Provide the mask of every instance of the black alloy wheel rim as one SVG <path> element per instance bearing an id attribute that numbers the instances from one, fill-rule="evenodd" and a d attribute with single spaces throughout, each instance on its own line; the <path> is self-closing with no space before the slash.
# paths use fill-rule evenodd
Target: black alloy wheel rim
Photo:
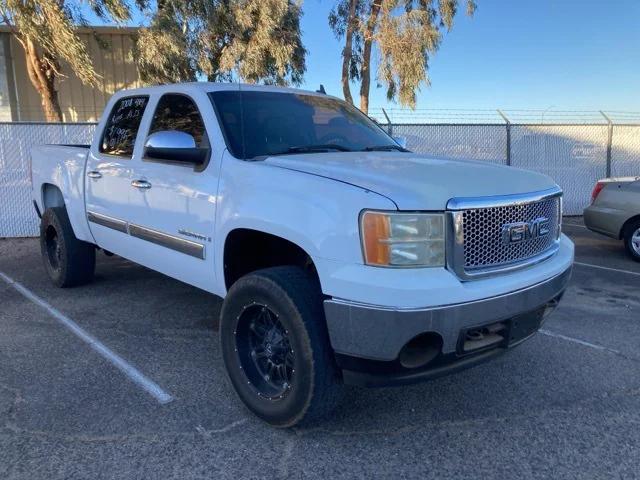
<path id="1" fill-rule="evenodd" d="M 47 254 L 48 260 L 50 265 L 54 270 L 58 270 L 60 266 L 62 253 L 61 252 L 61 246 L 57 232 L 54 227 L 50 226 L 46 229 L 45 236 L 45 243 Z"/>
<path id="2" fill-rule="evenodd" d="M 244 371 L 249 385 L 258 396 L 271 400 L 281 399 L 290 391 L 294 372 L 294 352 L 290 343 L 289 333 L 279 320 L 277 315 L 266 305 L 254 303 L 245 307 L 238 317 L 236 329 L 234 333 L 237 353 L 240 363 L 240 368 Z"/>

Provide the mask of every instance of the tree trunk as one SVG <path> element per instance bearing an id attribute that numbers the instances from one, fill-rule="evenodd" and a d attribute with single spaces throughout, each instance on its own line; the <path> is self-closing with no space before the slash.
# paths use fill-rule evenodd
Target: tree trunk
<path id="1" fill-rule="evenodd" d="M 350 89 L 350 65 L 352 57 L 352 45 L 353 35 L 356 25 L 356 8 L 359 0 L 350 0 L 349 5 L 349 15 L 347 21 L 347 28 L 345 38 L 345 46 L 342 54 L 343 58 L 341 78 L 342 84 L 344 99 L 351 104 L 353 104 L 353 100 Z"/>
<path id="2" fill-rule="evenodd" d="M 55 83 L 57 63 L 53 58 L 47 58 L 45 54 L 40 54 L 33 42 L 29 39 L 25 39 L 22 43 L 25 50 L 27 70 L 30 79 L 34 87 L 41 97 L 41 103 L 44 113 L 47 122 L 62 122 L 62 112 L 59 104 L 58 93 L 55 88 Z"/>
<path id="3" fill-rule="evenodd" d="M 382 0 L 374 0 L 372 4 L 371 10 L 364 34 L 364 39 L 363 54 L 361 72 L 360 105 L 360 110 L 366 114 L 368 114 L 369 102 L 370 80 L 370 70 L 371 54 L 373 38 L 382 2 Z"/>

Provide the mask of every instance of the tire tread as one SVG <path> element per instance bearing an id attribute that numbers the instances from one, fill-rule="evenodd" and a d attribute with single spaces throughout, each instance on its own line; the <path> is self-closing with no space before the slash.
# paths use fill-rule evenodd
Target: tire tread
<path id="1" fill-rule="evenodd" d="M 55 285 L 62 288 L 77 286 L 88 283 L 93 280 L 95 269 L 95 245 L 77 239 L 74 233 L 65 207 L 50 207 L 44 213 L 41 220 L 40 237 L 42 254 L 46 269 Z M 53 276 L 48 265 L 48 261 L 44 242 L 46 230 L 50 225 L 56 228 L 59 237 L 62 242 L 65 253 L 64 264 L 58 277 Z"/>
<path id="2" fill-rule="evenodd" d="M 308 273 L 296 266 L 278 266 L 255 271 L 238 280 L 228 292 L 227 298 L 232 298 L 242 290 L 260 284 L 264 286 L 265 282 L 280 295 L 287 296 L 285 300 L 295 306 L 304 324 L 309 340 L 313 366 L 311 393 L 304 406 L 299 412 L 282 423 L 268 422 L 275 426 L 283 428 L 308 425 L 325 417 L 334 409 L 341 397 L 341 388 L 334 356 L 331 347 L 324 317 L 321 288 L 317 281 Z M 226 300 L 221 313 L 223 323 L 230 313 L 225 310 Z"/>

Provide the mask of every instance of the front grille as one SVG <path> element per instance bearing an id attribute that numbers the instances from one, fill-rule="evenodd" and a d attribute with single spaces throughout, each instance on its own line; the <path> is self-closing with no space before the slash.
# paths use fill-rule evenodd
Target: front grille
<path id="1" fill-rule="evenodd" d="M 560 206 L 561 199 L 559 195 L 530 203 L 462 210 L 463 252 L 464 270 L 469 271 L 492 268 L 525 261 L 543 253 L 550 249 L 556 244 L 559 232 Z M 532 238 L 516 243 L 504 243 L 503 238 L 503 225 L 521 222 L 531 222 L 542 217 L 547 218 L 549 231 L 546 235 Z"/>

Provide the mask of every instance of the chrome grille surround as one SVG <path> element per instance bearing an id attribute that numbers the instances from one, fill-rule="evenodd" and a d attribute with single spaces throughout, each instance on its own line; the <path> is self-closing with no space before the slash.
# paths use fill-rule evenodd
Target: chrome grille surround
<path id="1" fill-rule="evenodd" d="M 447 205 L 447 268 L 455 273 L 463 281 L 507 272 L 526 267 L 544 260 L 558 251 L 562 217 L 562 191 L 557 187 L 552 189 L 524 194 L 468 198 L 452 198 Z M 541 217 L 549 218 L 549 231 L 547 235 L 534 238 L 518 243 L 505 244 L 502 239 L 503 225 L 518 222 L 530 222 Z"/>

